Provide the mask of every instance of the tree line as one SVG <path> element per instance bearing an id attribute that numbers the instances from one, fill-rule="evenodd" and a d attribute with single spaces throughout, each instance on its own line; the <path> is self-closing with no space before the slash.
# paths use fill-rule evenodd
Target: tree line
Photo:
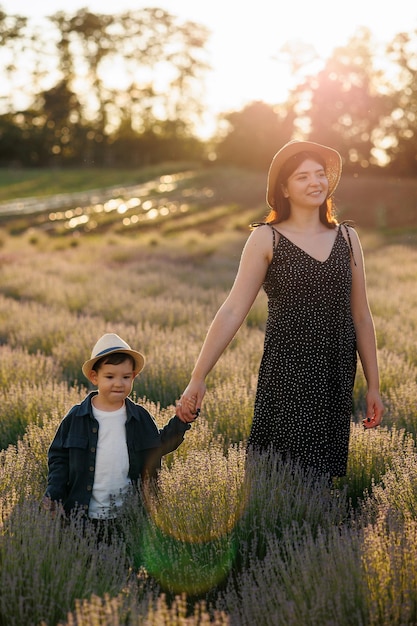
<path id="1" fill-rule="evenodd" d="M 279 59 L 290 66 L 296 82 L 285 101 L 274 105 L 253 101 L 239 111 L 227 112 L 219 117 L 218 130 L 208 142 L 199 138 L 197 130 L 204 108 L 204 81 L 210 66 L 206 47 L 210 34 L 206 26 L 190 21 L 182 22 L 174 15 L 160 8 L 148 8 L 109 15 L 95 13 L 82 9 L 73 14 L 58 12 L 39 23 L 24 16 L 7 14 L 0 9 L 0 165 L 37 166 L 142 166 L 170 160 L 215 158 L 222 162 L 252 168 L 266 168 L 278 147 L 295 136 L 334 146 L 346 157 L 345 168 L 350 172 L 383 172 L 398 176 L 413 176 L 417 171 L 416 149 L 417 115 L 416 31 L 399 33 L 381 49 L 377 48 L 369 30 L 360 28 L 344 46 L 337 48 L 317 71 L 317 60 L 311 47 L 289 42 L 276 51 Z M 280 81 L 278 69 L 276 76 L 267 79 Z"/>

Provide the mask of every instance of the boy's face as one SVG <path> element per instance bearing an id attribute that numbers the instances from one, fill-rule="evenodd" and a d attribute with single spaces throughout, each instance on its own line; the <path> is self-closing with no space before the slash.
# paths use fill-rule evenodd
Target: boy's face
<path id="1" fill-rule="evenodd" d="M 98 408 L 111 411 L 119 409 L 123 404 L 125 399 L 131 391 L 133 383 L 136 373 L 134 372 L 131 360 L 128 359 L 117 365 L 106 363 L 102 364 L 97 372 L 92 370 L 90 374 L 90 380 L 98 389 L 99 394 L 96 396 L 94 404 Z"/>

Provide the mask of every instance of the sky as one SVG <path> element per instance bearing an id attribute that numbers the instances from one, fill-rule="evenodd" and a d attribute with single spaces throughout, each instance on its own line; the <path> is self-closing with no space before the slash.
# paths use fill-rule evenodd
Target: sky
<path id="1" fill-rule="evenodd" d="M 206 103 L 210 115 L 243 108 L 245 104 L 259 99 L 271 104 L 284 101 L 289 88 L 294 84 L 294 79 L 278 50 L 287 42 L 296 41 L 311 45 L 322 59 L 328 57 L 334 48 L 345 44 L 361 25 L 369 28 L 376 43 L 389 42 L 397 32 L 417 30 L 417 0 L 397 0 L 393 3 L 383 3 L 379 0 L 347 0 L 343 2 L 331 0 L 254 0 L 250 2 L 243 0 L 101 0 L 42 0 L 38 3 L 31 0 L 0 0 L 0 6 L 6 13 L 25 15 L 32 18 L 39 17 L 61 11 L 72 13 L 85 7 L 93 12 L 102 13 L 120 12 L 148 7 L 160 7 L 179 17 L 183 21 L 191 20 L 206 25 L 211 32 L 208 48 L 208 59 L 212 69 L 206 80 Z"/>

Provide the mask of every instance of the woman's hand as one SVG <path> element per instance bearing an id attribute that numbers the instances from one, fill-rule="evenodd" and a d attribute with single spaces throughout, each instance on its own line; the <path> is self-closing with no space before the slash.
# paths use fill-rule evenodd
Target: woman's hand
<path id="1" fill-rule="evenodd" d="M 185 423 L 189 423 L 194 421 L 199 416 L 203 400 L 206 390 L 206 386 L 204 382 L 196 383 L 191 381 L 176 404 L 176 414 L 179 419 Z"/>
<path id="2" fill-rule="evenodd" d="M 367 429 L 376 427 L 380 425 L 382 420 L 382 417 L 384 410 L 383 404 L 379 392 L 374 392 L 368 391 L 366 398 L 367 407 L 366 416 L 363 422 L 364 427 Z"/>

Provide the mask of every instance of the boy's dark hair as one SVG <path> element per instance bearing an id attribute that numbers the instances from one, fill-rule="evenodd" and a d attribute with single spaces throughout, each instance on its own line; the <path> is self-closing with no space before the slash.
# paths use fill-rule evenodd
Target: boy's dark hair
<path id="1" fill-rule="evenodd" d="M 118 365 L 122 363 L 127 360 L 131 362 L 133 370 L 135 369 L 135 359 L 129 354 L 124 353 L 120 352 L 115 352 L 108 355 L 103 356 L 103 357 L 96 361 L 91 370 L 98 372 L 101 367 L 105 364 Z"/>

